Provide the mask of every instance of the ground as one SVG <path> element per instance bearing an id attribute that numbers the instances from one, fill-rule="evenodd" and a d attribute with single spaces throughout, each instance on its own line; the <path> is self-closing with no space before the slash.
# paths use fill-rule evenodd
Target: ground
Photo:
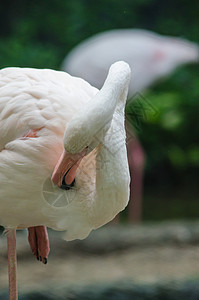
<path id="1" fill-rule="evenodd" d="M 51 248 L 51 253 L 49 257 L 48 264 L 44 265 L 34 259 L 30 252 L 26 232 L 19 232 L 17 236 L 18 260 L 18 280 L 20 290 L 40 289 L 46 286 L 53 287 L 58 285 L 79 284 L 90 284 L 98 282 L 107 282 L 131 280 L 135 282 L 150 282 L 177 280 L 182 280 L 199 278 L 199 223 L 196 222 L 192 224 L 188 223 L 168 223 L 128 227 L 124 226 L 107 226 L 103 229 L 95 232 L 85 241 L 73 242 L 68 243 L 62 240 L 59 233 L 50 232 Z M 8 283 L 7 276 L 6 237 L 2 235 L 0 250 L 0 289 L 7 288 Z"/>

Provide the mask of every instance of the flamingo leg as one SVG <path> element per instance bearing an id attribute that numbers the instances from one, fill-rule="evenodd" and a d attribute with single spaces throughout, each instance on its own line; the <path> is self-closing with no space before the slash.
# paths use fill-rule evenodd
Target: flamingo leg
<path id="1" fill-rule="evenodd" d="M 128 209 L 128 222 L 131 223 L 141 222 L 142 218 L 142 201 L 143 179 L 144 172 L 145 158 L 145 154 L 143 149 L 136 136 L 134 134 L 134 139 L 130 141 L 127 147 L 128 159 L 131 178 L 132 178 L 130 186 L 130 199 Z"/>
<path id="2" fill-rule="evenodd" d="M 33 255 L 39 260 L 43 262 L 45 264 L 47 263 L 47 259 L 50 251 L 48 234 L 47 230 L 45 226 L 36 226 L 34 227 L 29 227 L 28 230 L 29 234 L 28 239 Z"/>
<path id="3" fill-rule="evenodd" d="M 16 300 L 18 299 L 17 282 L 17 264 L 16 245 L 16 229 L 10 229 L 8 230 L 7 231 L 7 241 L 8 259 L 8 267 L 9 285 L 9 300 Z"/>

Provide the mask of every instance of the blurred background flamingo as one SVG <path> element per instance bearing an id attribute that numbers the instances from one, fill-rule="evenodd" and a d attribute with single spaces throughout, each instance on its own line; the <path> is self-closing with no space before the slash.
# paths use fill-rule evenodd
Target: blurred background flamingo
<path id="1" fill-rule="evenodd" d="M 61 68 L 72 75 L 82 77 L 95 87 L 101 88 L 107 73 L 109 65 L 114 62 L 121 59 L 127 61 L 131 67 L 132 71 L 132 77 L 129 90 L 129 102 L 135 98 L 137 94 L 149 87 L 157 81 L 167 76 L 171 73 L 178 67 L 184 64 L 191 63 L 195 63 L 199 61 L 199 48 L 196 44 L 183 39 L 165 36 L 160 35 L 146 30 L 136 29 L 115 29 L 95 35 L 83 41 L 70 51 L 64 60 Z M 131 182 L 131 188 L 130 201 L 128 209 L 128 222 L 137 222 L 141 221 L 142 215 L 142 199 L 143 177 L 145 162 L 145 153 L 130 123 L 128 121 L 128 158 L 132 181 Z"/>

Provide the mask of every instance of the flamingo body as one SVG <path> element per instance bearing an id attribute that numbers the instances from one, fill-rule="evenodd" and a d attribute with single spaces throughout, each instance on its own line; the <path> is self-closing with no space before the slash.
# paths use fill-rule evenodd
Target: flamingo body
<path id="1" fill-rule="evenodd" d="M 0 199 L 0 224 L 6 228 L 21 228 L 44 225 L 57 230 L 67 230 L 66 239 L 71 240 L 77 238 L 81 239 L 86 237 L 92 229 L 99 227 L 112 219 L 121 210 L 127 205 L 129 194 L 129 173 L 126 153 L 124 123 L 124 103 L 119 109 L 120 113 L 114 113 L 112 123 L 108 131 L 115 131 L 116 135 L 112 139 L 104 133 L 102 140 L 96 148 L 83 158 L 77 171 L 74 188 L 66 191 L 54 185 L 51 180 L 51 176 L 57 162 L 64 148 L 63 139 L 64 133 L 73 116 L 81 112 L 81 108 L 86 106 L 91 107 L 95 104 L 93 98 L 99 91 L 81 79 L 72 77 L 64 72 L 48 70 L 8 68 L 0 71 Z M 120 147 L 115 156 L 114 151 L 115 143 L 120 137 Z"/>
<path id="2" fill-rule="evenodd" d="M 94 86 L 101 88 L 110 64 L 118 60 L 125 60 L 130 66 L 132 70 L 132 77 L 129 88 L 129 96 L 133 95 L 137 92 L 141 92 L 159 79 L 168 75 L 179 66 L 188 63 L 197 62 L 199 59 L 199 48 L 196 44 L 183 39 L 173 37 L 163 36 L 156 33 L 140 29 L 116 29 L 104 32 L 95 35 L 78 44 L 75 48 L 71 50 L 64 60 L 62 65 L 62 69 L 74 76 L 78 76 L 85 79 Z"/>

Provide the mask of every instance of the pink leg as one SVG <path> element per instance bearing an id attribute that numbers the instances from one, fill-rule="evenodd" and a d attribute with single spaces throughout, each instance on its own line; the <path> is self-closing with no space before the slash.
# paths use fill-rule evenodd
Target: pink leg
<path id="1" fill-rule="evenodd" d="M 47 259 L 50 251 L 48 234 L 47 230 L 45 226 L 36 226 L 34 227 L 30 227 L 28 228 L 29 234 L 28 239 L 32 252 L 37 259 L 41 261 L 45 264 L 47 263 Z"/>
<path id="2" fill-rule="evenodd" d="M 128 220 L 130 223 L 135 222 L 140 222 L 142 218 L 142 198 L 143 180 L 143 176 L 145 160 L 145 155 L 141 145 L 140 144 L 137 138 L 134 135 L 134 138 L 129 142 L 127 147 L 130 172 L 131 177 L 130 192 L 130 200 L 128 208 Z"/>
<path id="3" fill-rule="evenodd" d="M 7 240 L 8 258 L 8 266 L 9 284 L 9 300 L 16 300 L 18 299 L 17 284 L 17 265 L 16 246 L 16 231 L 15 229 L 9 230 L 7 230 Z"/>

